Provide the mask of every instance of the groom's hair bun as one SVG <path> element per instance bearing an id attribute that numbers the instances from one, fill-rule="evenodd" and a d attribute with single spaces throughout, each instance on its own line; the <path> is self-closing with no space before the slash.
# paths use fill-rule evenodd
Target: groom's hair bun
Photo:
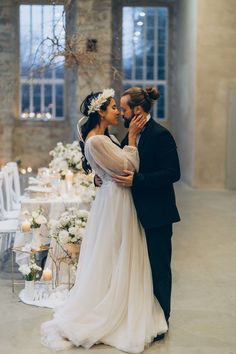
<path id="1" fill-rule="evenodd" d="M 157 88 L 153 87 L 147 87 L 145 90 L 149 98 L 149 99 L 154 100 L 155 100 L 159 99 L 160 95 L 159 90 L 158 92 Z"/>
<path id="2" fill-rule="evenodd" d="M 127 103 L 131 109 L 133 109 L 138 106 L 141 106 L 146 113 L 150 112 L 155 100 L 157 100 L 160 96 L 160 94 L 156 87 L 148 87 L 144 89 L 140 87 L 132 87 L 128 89 L 121 95 L 124 96 L 129 96 Z"/>

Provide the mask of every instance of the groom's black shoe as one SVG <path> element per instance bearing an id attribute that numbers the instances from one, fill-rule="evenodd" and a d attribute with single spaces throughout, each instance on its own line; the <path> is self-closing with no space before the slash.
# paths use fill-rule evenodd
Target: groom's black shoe
<path id="1" fill-rule="evenodd" d="M 163 340 L 165 336 L 165 334 L 160 334 L 162 335 L 158 335 L 154 338 L 153 342 L 154 340 L 154 342 Z"/>
<path id="2" fill-rule="evenodd" d="M 153 339 L 154 342 L 163 340 L 165 336 L 165 333 L 164 333 L 160 335 L 156 335 L 158 336 L 154 337 L 154 341 Z M 166 320 L 168 328 L 169 330 L 169 320 Z"/>

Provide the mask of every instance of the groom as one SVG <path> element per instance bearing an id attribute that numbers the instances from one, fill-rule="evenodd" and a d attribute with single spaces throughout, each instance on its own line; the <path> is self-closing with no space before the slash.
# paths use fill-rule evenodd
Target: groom
<path id="1" fill-rule="evenodd" d="M 172 247 L 171 243 L 172 231 L 172 224 L 180 220 L 179 214 L 176 205 L 173 183 L 179 180 L 180 176 L 180 170 L 179 163 L 175 141 L 169 131 L 153 120 L 149 112 L 151 108 L 153 101 L 159 97 L 158 91 L 152 93 L 142 89 L 133 87 L 124 92 L 121 98 L 120 105 L 125 127 L 128 127 L 133 117 L 140 115 L 146 117 L 146 123 L 138 139 L 137 144 L 140 160 L 140 165 L 139 172 L 135 173 L 124 170 L 125 176 L 114 176 L 116 183 L 125 187 L 131 187 L 134 201 L 138 216 L 145 230 L 148 250 L 152 273 L 154 293 L 160 304 L 164 312 L 168 324 L 170 314 L 172 278 L 171 267 L 171 261 Z M 128 134 L 121 143 L 122 147 L 128 144 Z M 164 338 L 164 334 L 155 338 L 155 340 L 160 340 Z"/>

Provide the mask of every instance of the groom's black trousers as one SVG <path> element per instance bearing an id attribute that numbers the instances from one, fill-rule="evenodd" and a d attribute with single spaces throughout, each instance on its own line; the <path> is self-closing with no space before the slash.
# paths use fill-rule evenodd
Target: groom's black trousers
<path id="1" fill-rule="evenodd" d="M 154 294 L 158 300 L 164 312 L 166 320 L 168 320 L 170 315 L 171 301 L 172 274 L 171 271 L 171 261 L 172 247 L 171 243 L 172 231 L 172 223 L 164 226 L 156 228 L 145 229 L 148 250 L 152 274 L 153 282 Z"/>

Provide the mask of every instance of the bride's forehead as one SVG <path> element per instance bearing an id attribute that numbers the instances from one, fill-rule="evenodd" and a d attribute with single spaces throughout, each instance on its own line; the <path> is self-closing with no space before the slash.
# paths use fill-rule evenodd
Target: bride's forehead
<path id="1" fill-rule="evenodd" d="M 111 98 L 109 105 L 110 106 L 116 105 L 116 102 L 114 98 Z"/>

